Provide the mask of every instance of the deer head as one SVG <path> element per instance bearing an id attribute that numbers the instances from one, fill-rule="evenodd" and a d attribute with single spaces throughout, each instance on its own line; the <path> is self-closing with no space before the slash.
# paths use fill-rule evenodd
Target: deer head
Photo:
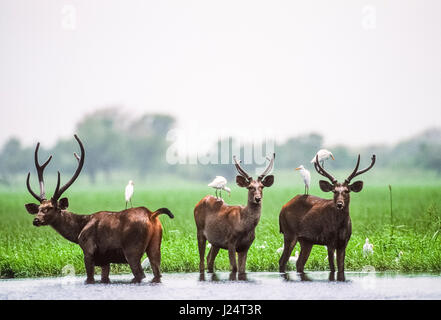
<path id="1" fill-rule="evenodd" d="M 28 173 L 26 182 L 27 188 L 30 193 L 40 204 L 30 203 L 25 205 L 26 210 L 31 214 L 36 215 L 35 219 L 32 221 L 35 226 L 47 225 L 50 224 L 59 212 L 68 208 L 69 204 L 67 198 L 60 198 L 63 193 L 72 185 L 79 175 L 83 166 L 85 153 L 83 145 L 77 135 L 73 135 L 79 144 L 81 152 L 80 158 L 75 152 L 74 155 L 78 162 L 78 166 L 73 176 L 64 186 L 60 188 L 60 172 L 58 171 L 57 183 L 54 194 L 50 200 L 46 199 L 43 176 L 44 170 L 52 158 L 51 155 L 43 165 L 40 165 L 38 161 L 38 151 L 40 143 L 37 144 L 34 158 L 38 176 L 40 189 L 40 195 L 37 195 L 32 189 L 30 185 L 30 172 Z"/>
<path id="2" fill-rule="evenodd" d="M 268 175 L 273 167 L 275 157 L 275 153 L 274 153 L 266 169 L 258 177 L 256 181 L 250 176 L 246 172 L 240 165 L 235 156 L 233 158 L 237 170 L 239 174 L 236 177 L 236 182 L 238 186 L 248 189 L 248 203 L 260 204 L 263 197 L 263 188 L 272 186 L 274 179 L 274 175 Z"/>
<path id="3" fill-rule="evenodd" d="M 349 177 L 345 179 L 344 183 L 339 183 L 335 178 L 321 167 L 318 160 L 318 156 L 316 156 L 316 163 L 314 163 L 315 168 L 319 174 L 329 179 L 331 182 L 330 184 L 328 181 L 322 180 L 319 181 L 319 185 L 322 191 L 327 192 L 333 191 L 334 195 L 333 200 L 337 210 L 343 210 L 348 207 L 350 198 L 350 192 L 360 192 L 363 187 L 363 181 L 356 181 L 350 185 L 350 183 L 353 178 L 366 172 L 372 168 L 376 160 L 376 156 L 372 154 L 371 162 L 370 166 L 362 170 L 358 171 L 359 166 L 360 162 L 360 156 L 359 154 L 356 166 L 354 170 Z"/>

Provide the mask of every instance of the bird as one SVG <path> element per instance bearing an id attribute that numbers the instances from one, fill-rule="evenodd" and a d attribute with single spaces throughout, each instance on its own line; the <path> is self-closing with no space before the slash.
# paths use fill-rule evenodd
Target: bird
<path id="1" fill-rule="evenodd" d="M 133 209 L 133 207 L 131 199 L 133 195 L 134 191 L 134 185 L 132 180 L 129 180 L 129 181 L 125 189 L 125 194 L 126 208 L 126 210 L 129 200 L 131 205 Z"/>
<path id="2" fill-rule="evenodd" d="M 402 255 L 404 254 L 403 251 L 400 251 L 398 255 L 399 256 L 395 258 L 395 262 L 398 263 L 399 263 L 400 260 Z"/>
<path id="3" fill-rule="evenodd" d="M 218 194 L 217 193 L 219 189 L 220 191 L 220 195 L 222 199 L 222 196 L 221 191 L 223 190 L 228 192 L 229 196 L 231 196 L 231 189 L 227 187 L 226 186 L 227 182 L 226 178 L 225 178 L 221 176 L 216 176 L 214 180 L 210 183 L 209 182 L 208 186 L 213 188 L 216 189 L 216 198 L 218 198 Z"/>
<path id="4" fill-rule="evenodd" d="M 305 186 L 305 194 L 309 194 L 309 188 L 311 179 L 310 172 L 302 165 L 301 165 L 294 170 L 299 170 L 300 173 L 303 179 Z"/>
<path id="5" fill-rule="evenodd" d="M 299 256 L 299 253 L 300 252 L 296 251 L 294 256 L 291 256 L 288 261 L 293 264 L 296 264 L 297 261 Z"/>
<path id="6" fill-rule="evenodd" d="M 318 159 L 322 167 L 324 167 L 324 161 L 330 159 L 328 158 L 332 158 L 332 160 L 335 160 L 333 154 L 328 150 L 324 149 L 320 149 L 311 161 L 311 163 L 315 163 L 316 161 L 316 156 L 318 156 Z"/>
<path id="7" fill-rule="evenodd" d="M 141 264 L 142 269 L 144 270 L 150 267 L 150 263 L 149 258 L 146 258 L 146 260 L 145 258 Z"/>
<path id="8" fill-rule="evenodd" d="M 373 254 L 373 244 L 369 243 L 369 239 L 367 238 L 366 237 L 365 244 L 363 246 L 363 255 L 366 256 L 370 254 Z"/>
<path id="9" fill-rule="evenodd" d="M 277 253 L 281 254 L 283 252 L 284 248 L 284 246 L 281 247 L 276 250 Z"/>

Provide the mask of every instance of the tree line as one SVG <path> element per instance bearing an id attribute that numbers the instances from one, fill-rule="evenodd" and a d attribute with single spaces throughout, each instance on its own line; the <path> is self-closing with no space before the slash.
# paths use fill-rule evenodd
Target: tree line
<path id="1" fill-rule="evenodd" d="M 208 179 L 216 175 L 232 176 L 231 165 L 221 164 L 213 164 L 201 166 L 196 164 L 190 165 L 168 164 L 165 155 L 171 142 L 167 140 L 167 133 L 176 126 L 176 119 L 168 114 L 146 113 L 134 119 L 123 113 L 116 106 L 98 110 L 86 115 L 76 126 L 76 132 L 85 144 L 87 154 L 83 172 L 94 183 L 98 174 L 108 175 L 121 170 L 131 171 L 141 178 L 152 173 L 159 174 L 164 173 L 181 176 L 190 179 Z M 283 142 L 275 143 L 277 169 L 290 169 L 301 164 L 308 164 L 316 151 L 324 147 L 331 150 L 338 161 L 333 162 L 333 168 L 344 169 L 352 169 L 358 153 L 369 156 L 374 153 L 378 155 L 376 167 L 404 168 L 415 167 L 433 170 L 441 175 L 441 128 L 433 128 L 393 145 L 370 145 L 354 149 L 343 145 L 325 146 L 323 136 L 317 133 L 311 133 L 293 137 Z M 12 137 L 0 148 L 0 184 L 7 184 L 12 177 L 34 171 L 33 156 L 35 146 L 24 146 L 18 138 Z M 55 175 L 56 170 L 74 172 L 76 164 L 72 152 L 78 149 L 73 137 L 64 139 L 59 139 L 51 149 L 40 148 L 40 157 L 42 162 L 50 154 L 55 155 L 46 171 Z M 221 140 L 213 145 L 213 149 L 220 148 Z M 240 146 L 242 156 L 245 146 Z M 230 138 L 230 143 L 234 145 L 234 138 Z"/>

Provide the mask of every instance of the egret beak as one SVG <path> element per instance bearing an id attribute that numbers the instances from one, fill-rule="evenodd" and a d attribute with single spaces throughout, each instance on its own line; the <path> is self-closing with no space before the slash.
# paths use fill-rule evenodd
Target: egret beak
<path id="1" fill-rule="evenodd" d="M 294 169 L 296 170 L 300 170 L 299 166 L 298 168 Z"/>
<path id="2" fill-rule="evenodd" d="M 332 160 L 335 160 L 334 156 L 332 154 L 331 156 Z"/>

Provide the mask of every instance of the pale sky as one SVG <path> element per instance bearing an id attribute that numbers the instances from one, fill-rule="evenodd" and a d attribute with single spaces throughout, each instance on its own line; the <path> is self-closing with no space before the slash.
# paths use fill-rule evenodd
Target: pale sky
<path id="1" fill-rule="evenodd" d="M 87 113 L 97 108 L 113 105 L 123 105 L 124 111 L 138 115 L 145 112 L 167 112 L 177 117 L 179 128 L 185 131 L 198 129 L 218 133 L 232 133 L 252 138 L 268 131 L 282 141 L 286 137 L 312 132 L 323 134 L 327 144 L 345 143 L 353 146 L 371 143 L 392 143 L 434 126 L 440 126 L 441 112 L 441 1 L 393 1 L 389 0 L 375 1 L 206 1 L 82 1 L 0 0 L 0 146 L 11 136 L 16 136 L 29 145 L 38 140 L 49 146 L 60 137 L 70 137 L 77 122 Z"/>

